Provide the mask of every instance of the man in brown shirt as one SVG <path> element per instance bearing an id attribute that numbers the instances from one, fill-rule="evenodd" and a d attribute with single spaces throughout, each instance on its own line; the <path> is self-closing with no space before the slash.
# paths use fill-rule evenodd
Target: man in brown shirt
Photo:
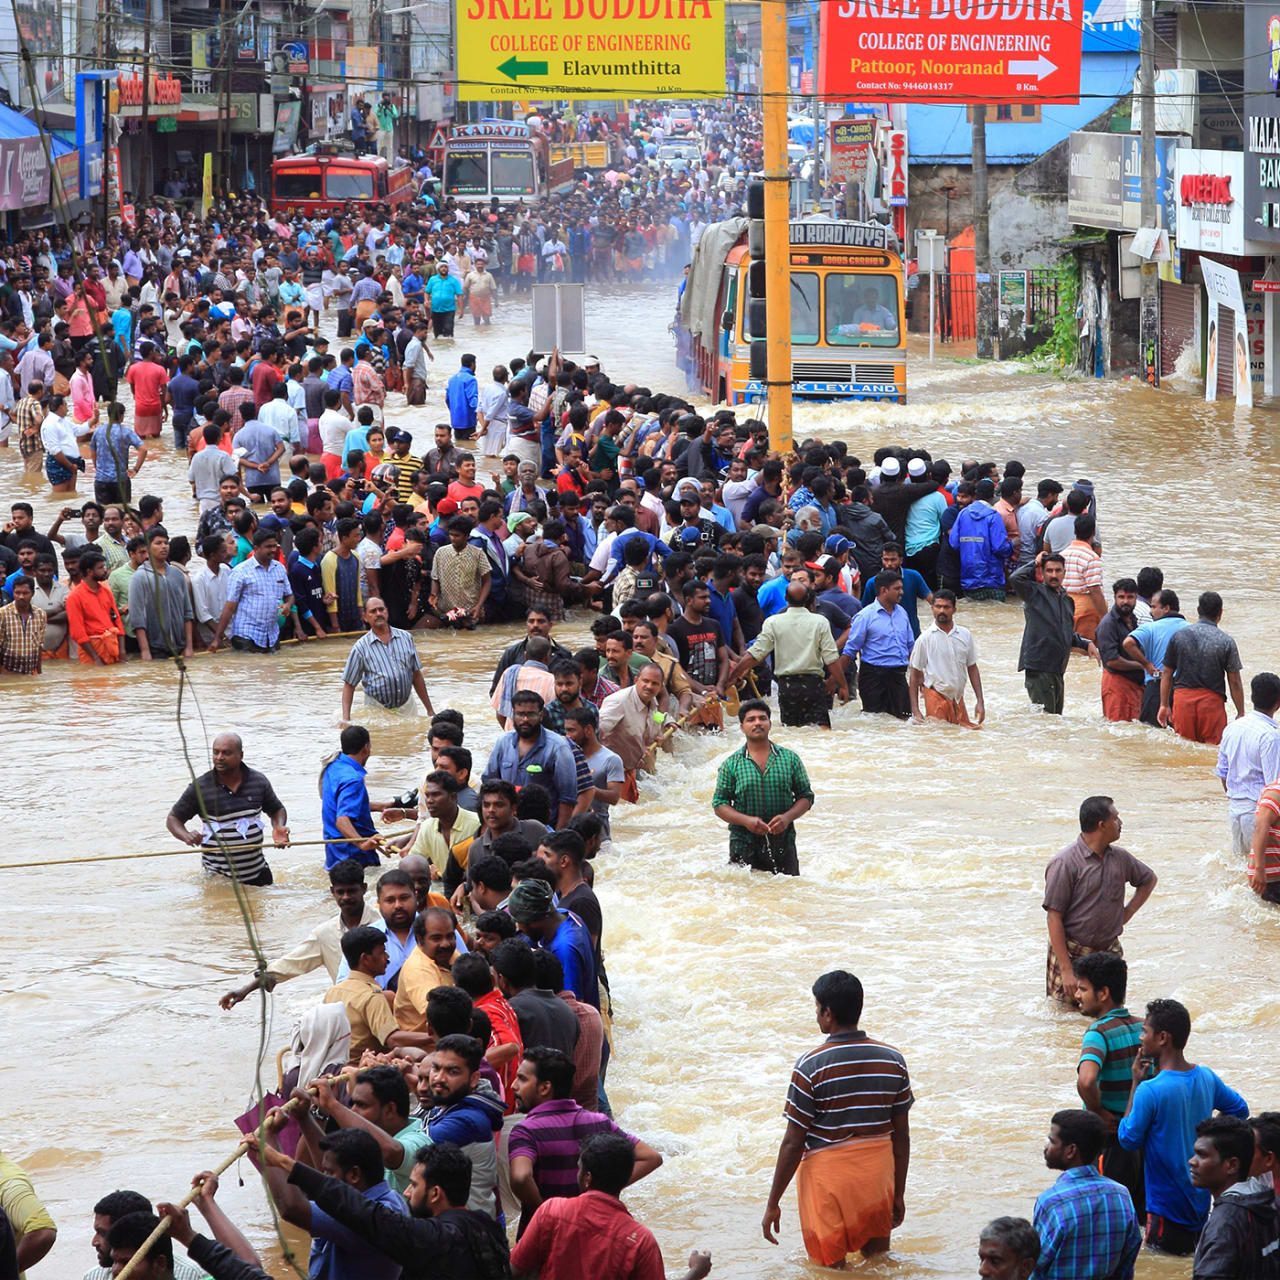
<path id="1" fill-rule="evenodd" d="M 1154 871 L 1114 843 L 1121 833 L 1122 823 L 1111 797 L 1091 796 L 1080 807 L 1080 838 L 1055 856 L 1045 870 L 1046 888 L 1043 906 L 1047 913 L 1049 938 L 1045 993 L 1065 1005 L 1074 1006 L 1076 982 L 1071 960 L 1091 952 L 1104 951 L 1123 954 L 1119 939 L 1124 926 L 1149 897 L 1158 880 Z M 1126 904 L 1124 884 L 1134 885 L 1136 891 Z"/>

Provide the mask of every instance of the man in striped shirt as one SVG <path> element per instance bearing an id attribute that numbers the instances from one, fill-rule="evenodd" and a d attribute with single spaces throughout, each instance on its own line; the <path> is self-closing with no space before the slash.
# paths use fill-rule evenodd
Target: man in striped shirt
<path id="1" fill-rule="evenodd" d="M 201 848 L 204 870 L 239 880 L 243 884 L 265 886 L 273 884 L 273 875 L 262 853 L 263 813 L 270 819 L 275 845 L 286 845 L 290 839 L 286 810 L 265 775 L 243 764 L 243 743 L 238 734 L 228 732 L 216 736 L 211 751 L 214 768 L 189 785 L 168 816 L 166 824 L 171 834 L 188 845 Z M 198 814 L 203 818 L 202 830 L 191 832 L 184 825 Z"/>
<path id="2" fill-rule="evenodd" d="M 424 680 L 414 640 L 408 631 L 390 627 L 388 607 L 380 597 L 372 596 L 365 603 L 363 613 L 369 631 L 352 645 L 342 677 L 342 721 L 349 721 L 356 686 L 363 683 L 366 695 L 388 709 L 397 709 L 406 705 L 413 694 L 417 695 L 428 714 L 433 714 L 433 707 Z"/>
<path id="3" fill-rule="evenodd" d="M 776 1244 L 782 1196 L 798 1169 L 798 1199 L 801 1230 L 809 1257 L 824 1267 L 842 1266 L 848 1254 L 859 1250 L 866 1256 L 888 1251 L 891 1230 L 903 1223 L 910 1142 L 907 1112 L 914 1101 L 904 1058 L 895 1048 L 869 1038 L 858 1026 L 863 1006 L 863 987 L 855 975 L 839 970 L 822 975 L 812 987 L 819 1027 L 828 1037 L 824 1044 L 802 1056 L 794 1068 L 784 1110 L 788 1123 L 778 1154 L 771 1191 L 762 1224 L 765 1239 Z"/>
<path id="4" fill-rule="evenodd" d="M 1097 1115 L 1103 1121 L 1106 1137 L 1098 1166 L 1103 1175 L 1127 1187 L 1137 1213 L 1145 1218 L 1145 1194 L 1141 1153 L 1123 1149 L 1114 1135 L 1127 1108 L 1132 1085 L 1132 1066 L 1139 1053 L 1142 1023 L 1124 1007 L 1127 987 L 1127 963 L 1120 955 L 1100 950 L 1080 957 L 1075 962 L 1076 988 L 1075 999 L 1083 1014 L 1093 1019 L 1084 1035 L 1077 1071 L 1077 1090 L 1086 1109 Z"/>

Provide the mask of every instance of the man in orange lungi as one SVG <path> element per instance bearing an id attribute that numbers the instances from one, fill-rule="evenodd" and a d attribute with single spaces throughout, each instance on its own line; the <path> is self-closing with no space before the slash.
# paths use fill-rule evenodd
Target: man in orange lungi
<path id="1" fill-rule="evenodd" d="M 110 665 L 122 660 L 124 649 L 124 628 L 112 593 L 106 585 L 109 568 L 104 554 L 95 549 L 84 552 L 80 560 L 81 581 L 67 596 L 67 617 L 70 636 L 79 647 L 79 663 L 87 665 Z"/>
<path id="2" fill-rule="evenodd" d="M 866 1257 L 889 1250 L 891 1230 L 902 1223 L 909 1158 L 908 1111 L 914 1100 L 903 1055 L 888 1045 L 869 1038 L 858 1026 L 863 1006 L 863 987 L 855 975 L 839 970 L 823 974 L 812 987 L 819 1027 L 828 1037 L 824 1044 L 802 1056 L 794 1068 L 784 1110 L 788 1125 L 778 1153 L 771 1191 L 762 1224 L 765 1239 L 777 1244 L 781 1197 L 798 1170 L 797 1195 L 802 1236 L 810 1259 L 828 1268 L 842 1264 L 849 1253 L 860 1250 Z"/>
<path id="3" fill-rule="evenodd" d="M 1103 668 L 1101 682 L 1101 699 L 1104 716 L 1113 723 L 1138 720 L 1141 710 L 1145 664 L 1125 655 L 1122 648 L 1125 638 L 1135 630 L 1138 624 L 1134 612 L 1138 597 L 1138 584 L 1133 578 L 1121 578 L 1113 583 L 1113 606 L 1098 625 L 1095 638 Z"/>
<path id="4" fill-rule="evenodd" d="M 931 601 L 934 623 L 917 638 L 910 655 L 908 685 L 913 719 L 921 724 L 928 718 L 973 728 L 980 727 L 985 718 L 985 707 L 976 650 L 971 633 L 966 628 L 955 624 L 956 596 L 950 589 L 942 588 L 935 592 Z M 964 703 L 966 679 L 972 684 L 976 698 L 974 720 L 970 721 Z M 921 715 L 919 697 L 922 686 L 925 700 L 925 712 Z"/>
<path id="5" fill-rule="evenodd" d="M 1170 638 L 1160 679 L 1160 708 L 1156 716 L 1161 726 L 1172 724 L 1180 736 L 1195 741 L 1217 745 L 1227 724 L 1225 701 L 1228 686 L 1238 719 L 1245 715 L 1240 659 L 1235 641 L 1218 627 L 1224 606 L 1218 592 L 1206 591 L 1199 596 L 1197 622 L 1181 629 Z"/>

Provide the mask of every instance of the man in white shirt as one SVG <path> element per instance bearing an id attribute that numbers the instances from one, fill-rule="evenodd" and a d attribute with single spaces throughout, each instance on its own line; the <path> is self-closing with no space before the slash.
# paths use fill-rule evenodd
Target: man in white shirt
<path id="1" fill-rule="evenodd" d="M 225 535 L 210 535 L 198 548 L 205 561 L 188 572 L 192 591 L 197 641 L 205 648 L 212 642 L 226 599 L 228 581 L 231 577 L 230 550 Z"/>
<path id="2" fill-rule="evenodd" d="M 79 439 L 71 420 L 64 416 L 65 397 L 55 394 L 50 400 L 40 429 L 41 441 L 46 453 L 45 461 L 46 473 L 54 495 L 75 494 L 77 473 L 86 466 L 79 452 Z M 92 423 L 86 423 L 83 434 L 88 436 L 93 430 Z"/>
<path id="3" fill-rule="evenodd" d="M 343 446 L 347 432 L 351 427 L 353 421 L 338 409 L 342 394 L 337 389 L 331 388 L 324 395 L 325 408 L 318 421 L 318 426 L 327 474 L 327 478 L 332 479 L 341 473 L 344 465 Z"/>
<path id="4" fill-rule="evenodd" d="M 277 383 L 272 392 L 272 398 L 265 403 L 257 415 L 259 422 L 271 428 L 289 448 L 291 456 L 302 448 L 298 412 L 290 403 L 285 384 Z"/>
<path id="5" fill-rule="evenodd" d="M 509 370 L 501 364 L 493 368 L 493 380 L 478 392 L 477 417 L 478 439 L 484 439 L 484 451 L 488 456 L 501 457 L 506 447 L 508 430 L 507 410 L 509 401 L 507 385 Z"/>
<path id="6" fill-rule="evenodd" d="M 944 588 L 934 592 L 932 603 L 934 623 L 916 639 L 910 655 L 908 686 L 913 719 L 921 724 L 927 718 L 970 727 L 979 727 L 986 717 L 975 643 L 969 630 L 954 623 L 956 600 L 954 593 Z M 966 678 L 972 683 L 976 699 L 974 719 L 970 721 L 963 703 Z M 925 691 L 925 713 L 920 712 L 919 695 L 922 684 Z"/>
<path id="7" fill-rule="evenodd" d="M 1251 682 L 1252 712 L 1229 723 L 1223 731 L 1215 772 L 1220 779 L 1228 799 L 1233 851 L 1248 857 L 1252 843 L 1255 813 L 1262 790 L 1280 778 L 1280 726 L 1274 718 L 1280 707 L 1280 676 L 1264 671 L 1254 676 Z"/>

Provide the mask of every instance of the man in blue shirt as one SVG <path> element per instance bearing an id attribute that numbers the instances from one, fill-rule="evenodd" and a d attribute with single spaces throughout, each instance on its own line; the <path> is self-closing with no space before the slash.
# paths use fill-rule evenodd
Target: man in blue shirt
<path id="1" fill-rule="evenodd" d="M 469 439 L 474 435 L 478 402 L 478 383 L 475 373 L 476 357 L 472 354 L 464 354 L 461 358 L 459 370 L 447 381 L 445 397 L 455 437 L 460 440 Z"/>
<path id="2" fill-rule="evenodd" d="M 430 301 L 433 335 L 438 338 L 453 336 L 458 297 L 462 294 L 462 285 L 449 271 L 447 263 L 440 261 L 436 274 L 425 282 L 427 295 Z"/>
<path id="3" fill-rule="evenodd" d="M 1102 1118 L 1089 1110 L 1062 1110 L 1053 1115 L 1044 1154 L 1047 1168 L 1062 1171 L 1054 1184 L 1037 1197 L 1032 1220 L 1041 1240 L 1041 1251 L 1034 1274 L 1037 1280 L 1132 1280 L 1135 1260 L 1142 1246 L 1142 1234 L 1128 1189 L 1101 1174 L 1094 1165 L 1104 1145 L 1106 1131 Z"/>
<path id="4" fill-rule="evenodd" d="M 1192 1254 L 1211 1207 L 1210 1193 L 1191 1184 L 1188 1163 L 1194 1149 L 1197 1125 L 1215 1112 L 1247 1118 L 1248 1103 L 1205 1066 L 1189 1064 L 1183 1053 L 1192 1028 L 1188 1010 L 1175 999 L 1159 999 L 1148 1003 L 1133 1073 L 1133 1088 L 1128 1108 L 1118 1127 L 1117 1138 L 1122 1148 L 1143 1152 L 1147 1212 L 1146 1245 L 1181 1257 Z M 1154 1062 L 1157 1073 L 1149 1076 Z"/>
<path id="5" fill-rule="evenodd" d="M 195 406 L 199 393 L 199 383 L 190 373 L 196 362 L 194 355 L 182 355 L 178 362 L 178 372 L 169 382 L 167 388 L 171 402 L 175 447 L 186 450 L 188 433 L 193 423 Z"/>
<path id="6" fill-rule="evenodd" d="M 858 681 L 859 693 L 865 713 L 884 712 L 903 720 L 910 719 L 911 709 L 906 671 L 915 638 L 906 611 L 901 606 L 903 588 L 900 573 L 886 569 L 876 575 L 877 593 L 875 601 L 862 609 L 853 619 L 842 654 L 848 658 L 862 655 Z"/>
<path id="7" fill-rule="evenodd" d="M 323 836 L 336 842 L 326 844 L 325 865 L 327 870 L 346 858 L 352 858 L 364 865 L 375 866 L 380 862 L 372 837 L 376 834 L 370 810 L 376 807 L 381 810 L 385 805 L 370 803 L 365 778 L 365 765 L 371 754 L 371 739 L 367 729 L 358 725 L 348 725 L 340 734 L 340 753 L 324 767 L 321 780 Z"/>
<path id="8" fill-rule="evenodd" d="M 901 606 L 908 618 L 914 639 L 920 636 L 920 627 L 917 611 L 919 601 L 923 599 L 928 604 L 932 603 L 932 592 L 925 578 L 916 570 L 903 567 L 903 549 L 896 541 L 885 542 L 881 550 L 882 569 L 900 574 L 903 591 Z M 877 584 L 879 573 L 871 577 L 864 587 L 861 603 L 864 608 L 874 601 L 878 594 Z"/>
<path id="9" fill-rule="evenodd" d="M 535 947 L 545 947 L 556 956 L 564 970 L 565 989 L 572 991 L 579 1000 L 599 1009 L 599 991 L 591 938 L 584 925 L 577 918 L 555 906 L 552 888 L 542 880 L 524 880 L 514 887 L 507 903 L 507 912 Z"/>
<path id="10" fill-rule="evenodd" d="M 288 1179 L 286 1170 L 264 1161 L 262 1166 L 281 1217 L 312 1235 L 309 1265 L 309 1280 L 399 1280 L 402 1266 L 321 1209 Z M 307 1137 L 318 1141 L 321 1173 L 347 1184 L 368 1200 L 402 1216 L 410 1213 L 405 1198 L 388 1185 L 380 1145 L 370 1132 L 360 1128 L 340 1129 L 326 1136 L 306 1112 Z M 278 1148 L 275 1132 L 268 1132 L 268 1143 Z"/>
<path id="11" fill-rule="evenodd" d="M 567 739 L 542 727 L 544 699 L 530 688 L 516 691 L 512 698 L 511 713 L 514 729 L 502 735 L 493 748 L 483 773 L 483 779 L 502 778 L 519 789 L 533 781 L 547 789 L 558 809 L 555 826 L 558 830 L 567 823 L 577 802 L 578 793 L 577 770 L 571 746 Z"/>
<path id="12" fill-rule="evenodd" d="M 1152 621 L 1141 625 L 1125 637 L 1122 645 L 1125 656 L 1144 663 L 1145 679 L 1140 717 L 1140 721 L 1159 728 L 1157 717 L 1160 703 L 1160 678 L 1169 642 L 1175 632 L 1189 625 L 1180 611 L 1180 604 L 1176 591 L 1164 587 L 1151 598 Z"/>
<path id="13" fill-rule="evenodd" d="M 948 536 L 950 545 L 959 552 L 961 586 L 968 599 L 1005 601 L 1006 596 L 1006 563 L 1013 554 L 1013 549 L 1002 519 L 991 504 L 995 488 L 989 479 L 978 482 L 975 500 L 958 514 Z"/>

